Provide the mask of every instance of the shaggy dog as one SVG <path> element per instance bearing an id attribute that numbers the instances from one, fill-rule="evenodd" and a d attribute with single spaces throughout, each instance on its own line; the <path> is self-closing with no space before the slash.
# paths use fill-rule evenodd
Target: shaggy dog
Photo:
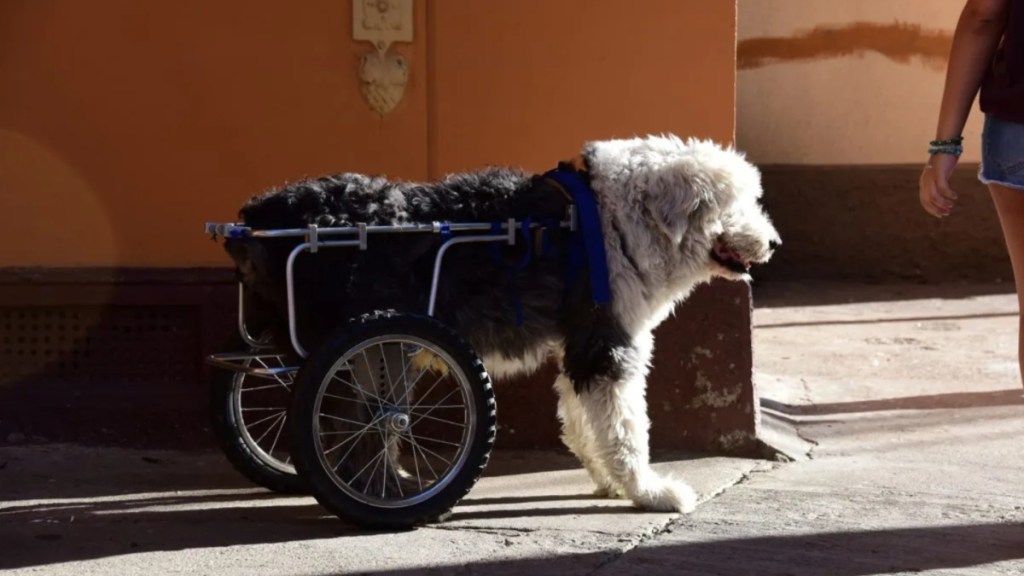
<path id="1" fill-rule="evenodd" d="M 642 138 L 590 142 L 584 147 L 578 172 L 589 184 L 598 203 L 612 297 L 609 304 L 595 304 L 587 268 L 572 277 L 566 273 L 573 232 L 553 227 L 546 230 L 545 237 L 498 248 L 490 244 L 468 244 L 451 249 L 445 259 L 437 297 L 435 318 L 456 330 L 480 354 L 490 375 L 497 379 L 532 371 L 553 358 L 562 370 L 555 382 L 564 443 L 586 467 L 599 495 L 629 498 L 642 509 L 690 511 L 695 506 L 696 494 L 686 483 L 661 477 L 650 468 L 645 383 L 653 348 L 653 331 L 698 284 L 719 277 L 745 281 L 750 265 L 767 261 L 780 238 L 757 201 L 762 194 L 759 171 L 740 154 L 707 141 L 681 140 L 671 135 Z M 542 176 L 502 167 L 454 175 L 432 183 L 404 183 L 352 173 L 300 182 L 249 200 L 240 213 L 246 225 L 257 229 L 333 226 L 445 221 L 503 222 L 510 218 L 544 221 L 563 218 L 570 202 L 563 190 Z M 297 270 L 300 339 L 308 349 L 349 318 L 375 310 L 389 309 L 422 314 L 427 308 L 434 258 L 443 239 L 436 234 L 386 234 L 371 237 L 367 250 L 333 249 L 300 258 Z M 286 342 L 284 262 L 295 241 L 234 239 L 226 242 L 245 287 L 274 321 L 278 342 Z M 535 245 L 540 249 L 524 261 L 524 251 Z"/>

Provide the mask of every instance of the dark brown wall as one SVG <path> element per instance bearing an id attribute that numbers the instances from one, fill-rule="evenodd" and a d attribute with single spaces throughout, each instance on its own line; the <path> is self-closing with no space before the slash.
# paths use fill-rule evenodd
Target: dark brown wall
<path id="1" fill-rule="evenodd" d="M 0 269 L 0 444 L 49 441 L 159 448 L 213 448 L 209 428 L 207 370 L 201 363 L 202 355 L 219 351 L 235 326 L 236 294 L 230 269 Z M 750 454 L 755 449 L 750 334 L 750 294 L 747 285 L 722 281 L 699 288 L 673 318 L 658 330 L 654 366 L 648 396 L 653 422 L 653 447 Z M 499 448 L 559 447 L 553 371 L 549 368 L 536 375 L 498 385 Z"/>
<path id="2" fill-rule="evenodd" d="M 977 164 L 958 167 L 951 184 L 960 196 L 954 213 L 941 221 L 926 214 L 918 204 L 917 183 L 921 166 L 763 166 L 764 203 L 784 241 L 771 263 L 756 273 L 757 282 L 820 280 L 879 281 L 904 281 L 937 283 L 960 282 L 1012 282 L 1012 273 L 997 218 L 988 190 L 977 179 Z"/>

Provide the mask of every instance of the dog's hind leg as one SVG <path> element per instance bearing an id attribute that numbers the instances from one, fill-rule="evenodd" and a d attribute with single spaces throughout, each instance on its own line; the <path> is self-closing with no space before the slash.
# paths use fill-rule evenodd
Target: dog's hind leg
<path id="1" fill-rule="evenodd" d="M 593 456 L 594 440 L 585 416 L 584 410 L 568 376 L 561 373 L 555 380 L 554 388 L 558 396 L 558 416 L 562 425 L 561 439 L 571 453 L 577 457 L 586 469 L 596 486 L 594 495 L 601 497 L 620 498 L 626 496 L 621 486 L 614 485 L 605 467 L 603 461 Z"/>
<path id="2" fill-rule="evenodd" d="M 639 507 L 652 510 L 690 512 L 696 506 L 696 494 L 690 486 L 683 482 L 659 476 L 650 466 L 649 453 L 649 421 L 645 397 L 646 372 L 653 347 L 653 336 L 649 334 L 635 341 L 630 349 L 615 351 L 620 360 L 617 379 L 598 377 L 578 397 L 593 440 L 593 449 L 587 454 L 606 470 L 613 484 L 621 485 L 627 497 Z"/>

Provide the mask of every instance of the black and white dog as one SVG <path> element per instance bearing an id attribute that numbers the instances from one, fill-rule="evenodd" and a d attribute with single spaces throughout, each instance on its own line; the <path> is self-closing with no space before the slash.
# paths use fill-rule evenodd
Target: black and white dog
<path id="1" fill-rule="evenodd" d="M 436 301 L 436 318 L 456 330 L 480 354 L 489 373 L 497 380 L 534 370 L 552 358 L 563 370 L 554 383 L 565 444 L 582 461 L 602 496 L 629 498 L 642 509 L 691 511 L 697 499 L 690 485 L 658 476 L 650 467 L 645 382 L 653 349 L 652 332 L 697 285 L 716 276 L 745 281 L 750 265 L 767 261 L 780 238 L 758 202 L 762 193 L 759 171 L 739 153 L 708 142 L 653 135 L 645 138 L 589 142 L 576 168 L 597 197 L 612 299 L 605 305 L 595 304 L 586 268 L 571 281 L 566 273 L 571 233 L 560 229 L 547 230 L 546 250 L 522 261 L 528 242 L 501 248 L 498 258 L 490 244 L 469 244 L 448 251 Z M 549 179 L 511 169 L 495 168 L 455 175 L 430 183 L 406 183 L 352 173 L 304 181 L 251 199 L 240 212 L 245 223 L 255 229 L 284 228 L 444 221 L 489 222 L 531 218 L 537 221 L 563 218 L 570 198 Z M 390 234 L 373 237 L 367 250 L 323 250 L 315 266 L 299 267 L 301 341 L 314 343 L 349 318 L 382 308 L 422 314 L 427 308 L 434 257 L 442 239 L 433 234 Z M 282 335 L 285 304 L 284 265 L 291 243 L 234 241 L 226 242 L 247 290 L 258 298 Z"/>

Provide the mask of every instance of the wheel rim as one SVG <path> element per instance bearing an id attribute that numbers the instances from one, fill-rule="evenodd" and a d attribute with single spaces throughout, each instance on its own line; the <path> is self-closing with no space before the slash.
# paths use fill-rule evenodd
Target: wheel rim
<path id="1" fill-rule="evenodd" d="M 465 373 L 447 352 L 429 341 L 408 335 L 385 335 L 363 341 L 346 352 L 332 366 L 320 383 L 314 407 L 313 437 L 320 463 L 336 487 L 358 502 L 375 507 L 398 508 L 415 505 L 432 497 L 448 486 L 466 462 L 477 420 L 472 387 Z"/>
<path id="2" fill-rule="evenodd" d="M 285 474 L 296 474 L 288 448 L 290 444 L 288 437 L 288 410 L 292 393 L 293 375 L 289 373 L 271 376 L 260 376 L 236 373 L 234 377 L 232 407 L 236 421 L 240 423 L 239 431 L 242 441 L 257 459 L 268 467 Z M 264 368 L 277 368 L 285 366 L 280 355 L 261 355 L 245 362 L 246 367 L 254 365 Z"/>

